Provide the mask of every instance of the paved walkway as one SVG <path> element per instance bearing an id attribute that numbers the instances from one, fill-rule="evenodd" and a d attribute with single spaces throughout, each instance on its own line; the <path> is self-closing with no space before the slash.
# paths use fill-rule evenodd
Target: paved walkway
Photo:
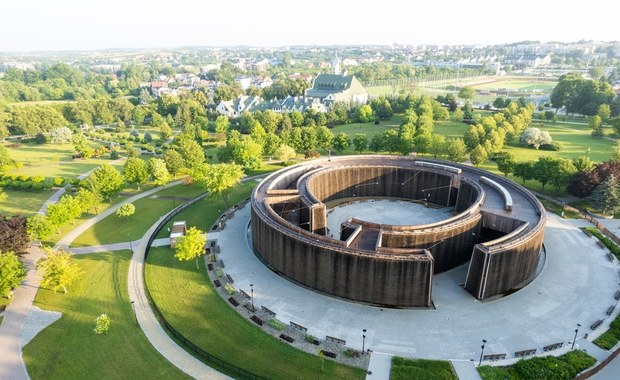
<path id="1" fill-rule="evenodd" d="M 391 362 L 393 355 L 379 352 L 373 352 L 371 355 L 370 361 L 366 378 L 368 380 L 390 380 Z"/>
<path id="2" fill-rule="evenodd" d="M 174 365 L 187 374 L 196 379 L 228 379 L 228 377 L 201 362 L 176 344 L 167 334 L 163 329 L 151 309 L 145 292 L 143 275 L 144 271 L 144 263 L 145 253 L 149 237 L 155 232 L 157 222 L 147 231 L 134 251 L 129 267 L 128 282 L 128 288 L 130 300 L 134 303 L 136 318 L 145 335 L 154 348 Z"/>
<path id="3" fill-rule="evenodd" d="M 33 301 L 39 287 L 40 277 L 36 271 L 36 261 L 40 258 L 44 256 L 43 252 L 35 246 L 31 246 L 28 251 L 30 253 L 26 255 L 23 258 L 28 270 L 26 278 L 20 287 L 15 290 L 14 298 L 6 308 L 4 318 L 0 326 L 0 379 L 5 380 L 14 380 L 29 379 L 25 365 L 22 358 L 22 354 L 20 344 L 20 333 L 25 320 L 32 306 Z"/>
<path id="4" fill-rule="evenodd" d="M 452 360 L 451 362 L 459 380 L 482 380 L 476 368 L 476 362 L 471 360 Z"/>

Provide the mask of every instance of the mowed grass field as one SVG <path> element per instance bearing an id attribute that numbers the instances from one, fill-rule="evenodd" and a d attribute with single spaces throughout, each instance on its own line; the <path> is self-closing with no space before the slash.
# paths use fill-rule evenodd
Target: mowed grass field
<path id="1" fill-rule="evenodd" d="M 84 275 L 74 284 L 69 287 L 67 294 L 54 292 L 46 289 L 39 289 L 34 304 L 43 309 L 63 312 L 63 317 L 38 334 L 23 350 L 23 357 L 30 376 L 34 379 L 85 379 L 89 378 L 106 379 L 190 379 L 186 375 L 171 364 L 152 347 L 137 324 L 130 303 L 127 291 L 128 269 L 131 253 L 127 250 L 111 253 L 104 253 L 75 256 L 74 261 L 84 270 Z M 94 335 L 95 318 L 105 312 L 111 319 L 111 326 L 107 335 Z"/>
<path id="2" fill-rule="evenodd" d="M 183 202 L 182 198 L 190 198 L 196 196 L 202 192 L 198 185 L 187 186 L 183 185 L 178 185 L 141 199 L 133 203 L 136 210 L 134 215 L 128 218 L 120 218 L 114 214 L 110 215 L 87 230 L 79 236 L 70 246 L 76 247 L 117 243 L 136 240 L 142 237 L 149 227 L 153 224 L 163 215 L 164 215 Z"/>
<path id="3" fill-rule="evenodd" d="M 54 193 L 50 190 L 32 191 L 34 190 L 20 190 L 2 189 L 6 197 L 0 197 L 0 215 L 10 216 L 13 215 L 18 214 L 29 217 L 37 213 L 46 200 Z"/>
<path id="4" fill-rule="evenodd" d="M 242 317 L 218 295 L 207 275 L 204 260 L 199 260 L 201 269 L 197 269 L 194 261 L 181 262 L 174 257 L 174 252 L 168 247 L 159 247 L 150 249 L 145 274 L 146 282 L 151 295 L 169 323 L 200 347 L 224 360 L 261 376 L 272 379 L 361 379 L 365 377 L 365 370 L 345 366 L 326 359 L 322 364 L 320 358 L 303 352 L 292 347 L 267 334 Z M 223 210 L 223 203 L 220 199 L 197 204 L 179 215 L 178 219 L 188 221 L 188 225 L 210 226 L 218 218 L 218 210 Z M 256 182 L 239 185 L 231 196 L 230 205 L 237 203 L 249 196 Z"/>

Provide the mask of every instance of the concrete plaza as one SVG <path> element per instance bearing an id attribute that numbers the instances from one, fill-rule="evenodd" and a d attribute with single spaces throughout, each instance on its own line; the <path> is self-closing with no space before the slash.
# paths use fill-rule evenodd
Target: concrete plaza
<path id="1" fill-rule="evenodd" d="M 570 222 L 549 214 L 545 237 L 546 256 L 544 266 L 536 279 L 524 289 L 502 298 L 480 302 L 462 288 L 467 270 L 467 264 L 436 276 L 433 283 L 434 309 L 389 309 L 360 304 L 323 295 L 286 280 L 268 269 L 252 252 L 248 234 L 250 206 L 246 205 L 231 218 L 223 231 L 209 234 L 209 240 L 216 239 L 221 248 L 220 258 L 225 262 L 224 271 L 234 279 L 236 288 L 250 293 L 250 283 L 254 284 L 254 302 L 277 313 L 277 318 L 286 323 L 292 321 L 307 327 L 310 334 L 323 338 L 327 335 L 346 340 L 347 346 L 362 349 L 362 329 L 367 329 L 365 345 L 374 351 L 410 357 L 469 360 L 479 360 L 481 339 L 487 339 L 485 354 L 505 353 L 508 362 L 514 359 L 514 351 L 538 348 L 538 354 L 542 353 L 542 347 L 563 341 L 564 346 L 552 353 L 561 353 L 570 348 L 577 323 L 581 324 L 577 344 L 587 333 L 590 340 L 602 333 L 620 310 L 617 308 L 611 316 L 605 315 L 609 306 L 617 303 L 613 296 L 618 288 L 618 264 L 608 260 L 602 249 Z M 593 332 L 590 325 L 600 319 L 604 319 L 603 325 Z"/>

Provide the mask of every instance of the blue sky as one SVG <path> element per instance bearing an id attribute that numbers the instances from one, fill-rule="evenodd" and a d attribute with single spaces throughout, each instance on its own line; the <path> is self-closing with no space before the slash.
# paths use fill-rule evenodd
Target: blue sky
<path id="1" fill-rule="evenodd" d="M 72 0 L 5 0 L 0 6 L 0 51 L 65 50 L 81 50 L 115 48 L 248 45 L 255 46 L 370 44 L 494 44 L 527 40 L 553 41 L 602 40 L 620 40 L 620 29 L 614 24 L 620 11 L 620 2 L 605 0 L 561 4 L 537 0 L 505 1 L 480 0 L 476 1 L 450 0 L 416 2 L 409 0 L 356 1 L 316 0 L 299 2 L 294 0 L 229 1 L 179 0 L 109 0 L 96 2 Z"/>

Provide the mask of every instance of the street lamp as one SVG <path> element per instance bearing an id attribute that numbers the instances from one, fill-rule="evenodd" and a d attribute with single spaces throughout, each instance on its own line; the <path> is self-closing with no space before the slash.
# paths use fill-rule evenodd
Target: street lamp
<path id="1" fill-rule="evenodd" d="M 130 249 L 133 254 L 132 240 L 131 242 L 131 240 L 129 232 L 127 235 L 128 237 Z"/>
<path id="2" fill-rule="evenodd" d="M 479 362 L 479 366 L 480 366 L 482 362 L 483 356 L 485 345 L 487 342 L 487 340 L 483 339 L 482 342 L 481 348 L 481 352 Z"/>
<path id="3" fill-rule="evenodd" d="M 138 324 L 137 316 L 135 310 L 135 301 L 131 300 L 133 301 L 130 301 L 134 314 L 135 320 L 136 320 L 136 324 Z"/>
<path id="4" fill-rule="evenodd" d="M 251 301 L 252 311 L 254 311 L 253 293 L 253 284 L 250 284 L 251 292 Z"/>
<path id="5" fill-rule="evenodd" d="M 362 354 L 366 353 L 365 352 L 365 341 L 366 335 L 365 335 L 367 331 L 366 329 L 361 330 L 363 331 L 363 339 Z"/>
<path id="6" fill-rule="evenodd" d="M 579 329 L 582 326 L 579 324 L 577 324 L 577 328 L 575 329 L 575 333 L 574 340 L 573 340 L 571 349 L 574 349 L 575 343 Z"/>

